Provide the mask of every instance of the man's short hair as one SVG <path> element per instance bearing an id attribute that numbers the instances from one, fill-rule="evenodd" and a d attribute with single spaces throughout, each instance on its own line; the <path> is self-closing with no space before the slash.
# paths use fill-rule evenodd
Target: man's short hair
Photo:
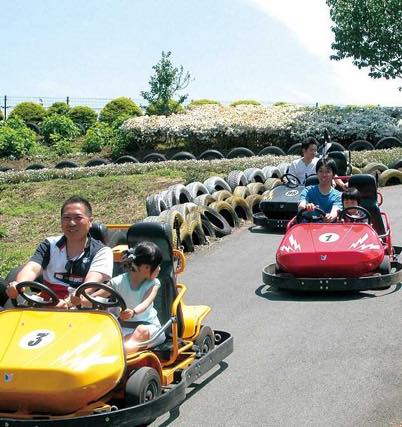
<path id="1" fill-rule="evenodd" d="M 336 162 L 331 158 L 320 158 L 317 163 L 316 166 L 316 173 L 318 173 L 319 169 L 323 166 L 332 170 L 333 174 L 336 175 L 337 173 L 337 169 Z"/>
<path id="2" fill-rule="evenodd" d="M 88 217 L 92 217 L 92 209 L 91 205 L 88 200 L 80 196 L 75 195 L 65 200 L 61 208 L 61 215 L 63 215 L 64 210 L 67 205 L 74 204 L 82 204 L 85 208 L 86 214 Z"/>
<path id="3" fill-rule="evenodd" d="M 305 150 L 309 148 L 309 146 L 314 144 L 315 145 L 318 147 L 318 141 L 313 137 L 307 137 L 307 138 L 303 140 L 301 148 L 303 149 L 301 150 Z"/>
<path id="4" fill-rule="evenodd" d="M 342 202 L 343 204 L 344 200 L 356 200 L 358 203 L 359 204 L 361 199 L 361 195 L 358 189 L 354 187 L 350 187 L 342 193 Z"/>

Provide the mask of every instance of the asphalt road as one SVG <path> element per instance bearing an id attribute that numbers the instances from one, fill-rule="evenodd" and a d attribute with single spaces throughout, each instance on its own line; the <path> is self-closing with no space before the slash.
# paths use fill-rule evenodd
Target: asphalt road
<path id="1" fill-rule="evenodd" d="M 226 330 L 234 336 L 235 351 L 225 362 L 188 389 L 187 399 L 178 409 L 157 419 L 152 426 L 402 426 L 402 356 L 401 333 L 402 320 L 401 285 L 384 291 L 329 295 L 308 295 L 270 291 L 262 285 L 261 272 L 264 265 L 274 262 L 276 249 L 281 239 L 280 235 L 252 232 L 247 226 L 188 257 L 187 271 L 179 277 L 188 287 L 186 302 L 190 304 L 209 304 L 213 310 L 205 323 L 216 329 Z M 384 202 L 383 208 L 390 216 L 394 244 L 402 245 L 402 186 L 383 188 Z"/>

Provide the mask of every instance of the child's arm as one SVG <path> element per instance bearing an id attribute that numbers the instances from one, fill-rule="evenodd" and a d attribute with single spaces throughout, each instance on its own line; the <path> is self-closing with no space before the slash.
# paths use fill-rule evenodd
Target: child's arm
<path id="1" fill-rule="evenodd" d="M 143 313 L 151 304 L 154 300 L 156 296 L 160 286 L 160 284 L 158 283 L 148 290 L 144 297 L 143 301 L 132 309 L 127 309 L 121 312 L 120 316 L 122 320 L 127 320 L 133 317 L 137 314 Z"/>

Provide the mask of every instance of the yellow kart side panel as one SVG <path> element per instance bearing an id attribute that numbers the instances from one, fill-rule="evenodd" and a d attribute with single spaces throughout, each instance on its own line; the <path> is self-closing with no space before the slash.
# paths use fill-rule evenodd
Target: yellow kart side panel
<path id="1" fill-rule="evenodd" d="M 184 321 L 184 330 L 183 339 L 189 339 L 197 335 L 198 335 L 201 324 L 206 315 L 211 311 L 210 307 L 202 305 L 186 305 L 183 303 L 181 303 L 181 307 L 183 315 Z"/>
<path id="2" fill-rule="evenodd" d="M 117 322 L 109 313 L 89 311 L 69 311 L 26 309 L 0 311 L 0 409 L 5 411 L 38 412 L 54 414 L 71 413 L 100 398 L 115 388 L 123 376 L 125 369 L 125 360 L 121 332 Z"/>

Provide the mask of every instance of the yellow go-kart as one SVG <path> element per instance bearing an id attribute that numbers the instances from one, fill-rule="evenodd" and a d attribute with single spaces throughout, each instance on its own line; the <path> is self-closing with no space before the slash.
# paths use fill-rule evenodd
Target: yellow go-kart
<path id="1" fill-rule="evenodd" d="M 114 315 L 104 309 L 113 306 L 125 307 L 124 301 L 118 293 L 107 287 L 111 295 L 107 300 L 87 295 L 88 288 L 103 287 L 107 285 L 90 283 L 82 285 L 76 293 L 92 298 L 93 309 L 69 310 L 51 308 L 58 303 L 57 297 L 47 286 L 34 282 L 20 283 L 17 287 L 21 295 L 28 303 L 0 312 L 0 426 L 41 426 L 45 425 L 70 426 L 132 426 L 146 424 L 180 404 L 186 397 L 186 387 L 233 352 L 233 339 L 228 332 L 214 331 L 209 327 L 201 324 L 211 309 L 207 306 L 188 306 L 183 303 L 183 297 L 187 287 L 176 282 L 176 276 L 184 267 L 184 255 L 172 248 L 171 231 L 168 225 L 153 223 L 136 223 L 127 231 L 127 241 L 130 248 L 140 240 L 151 240 L 160 247 L 164 256 L 159 277 L 161 285 L 155 304 L 162 327 L 158 333 L 164 332 L 167 338 L 160 346 L 152 347 L 155 336 L 136 352 L 132 354 L 125 354 L 120 326 Z M 176 266 L 176 256 L 182 260 Z M 46 292 L 51 299 L 42 298 Z M 29 293 L 28 288 L 40 293 Z"/>

